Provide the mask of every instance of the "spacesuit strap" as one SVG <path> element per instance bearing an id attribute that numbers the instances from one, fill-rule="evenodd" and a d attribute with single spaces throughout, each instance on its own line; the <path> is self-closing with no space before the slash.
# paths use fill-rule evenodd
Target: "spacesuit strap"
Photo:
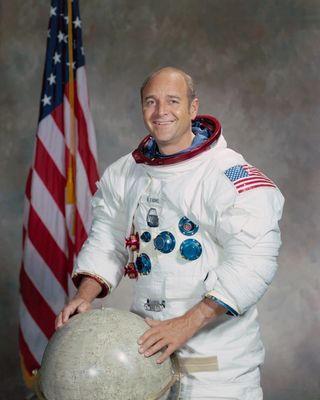
<path id="1" fill-rule="evenodd" d="M 181 374 L 186 375 L 198 372 L 211 372 L 219 370 L 218 364 L 218 360 L 217 356 L 212 356 L 210 357 L 177 357 L 178 359 L 179 367 Z"/>

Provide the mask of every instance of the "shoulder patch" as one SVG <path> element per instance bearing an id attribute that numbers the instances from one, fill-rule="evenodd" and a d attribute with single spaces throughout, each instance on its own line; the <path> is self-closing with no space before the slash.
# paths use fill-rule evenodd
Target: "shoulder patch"
<path id="1" fill-rule="evenodd" d="M 233 183 L 236 189 L 239 193 L 260 187 L 272 187 L 276 188 L 276 185 L 260 171 L 256 168 L 247 164 L 241 165 L 236 165 L 224 171 L 224 173 L 229 180 Z"/>

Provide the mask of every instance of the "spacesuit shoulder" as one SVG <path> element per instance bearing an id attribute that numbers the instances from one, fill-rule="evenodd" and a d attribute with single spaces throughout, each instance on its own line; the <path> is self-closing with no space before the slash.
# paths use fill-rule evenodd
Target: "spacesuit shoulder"
<path id="1" fill-rule="evenodd" d="M 220 151 L 216 156 L 216 165 L 222 175 L 228 168 L 229 168 L 236 165 L 243 164 L 246 162 L 242 155 L 231 149 L 227 148 L 225 148 Z"/>
<path id="2" fill-rule="evenodd" d="M 232 184 L 225 175 L 225 171 L 234 166 L 244 164 L 245 160 L 242 155 L 228 148 L 224 148 L 211 154 L 212 160 L 208 162 L 210 166 L 207 174 L 207 178 L 210 183 L 208 186 L 215 198 L 217 195 L 224 198 L 223 202 L 229 203 L 234 201 L 236 196 L 236 190 Z M 212 179 L 213 175 L 215 177 L 213 185 Z"/>
<path id="3" fill-rule="evenodd" d="M 105 170 L 102 176 L 102 181 L 106 177 L 115 176 L 113 177 L 117 178 L 126 174 L 127 172 L 132 166 L 135 163 L 132 157 L 131 153 L 130 153 L 123 156 L 108 166 Z"/>
<path id="4" fill-rule="evenodd" d="M 250 192 L 254 189 L 263 189 L 257 192 L 263 192 L 265 188 L 267 191 L 271 188 L 279 190 L 275 183 L 260 170 L 245 160 L 242 155 L 230 149 L 226 148 L 218 154 L 216 164 L 219 171 L 220 180 L 220 185 L 224 185 L 233 188 L 233 192 L 237 195 L 244 193 Z"/>
<path id="5" fill-rule="evenodd" d="M 277 203 L 276 209 L 282 208 L 283 202 L 283 197 L 278 187 L 273 181 L 257 168 L 247 162 L 242 155 L 230 149 L 226 148 L 221 150 L 216 156 L 215 163 L 216 172 L 214 185 L 211 185 L 210 189 L 209 198 L 213 199 L 217 208 L 221 211 L 229 207 L 242 207 L 251 209 L 255 205 L 259 205 L 269 203 Z M 263 207 L 258 207 L 263 211 Z"/>
<path id="6" fill-rule="evenodd" d="M 276 184 L 260 170 L 250 164 L 239 154 L 230 149 L 226 149 L 220 152 L 217 162 L 218 175 L 210 197 L 210 204 L 214 204 L 215 210 L 216 232 L 216 236 L 221 244 L 225 243 L 233 237 L 236 237 L 251 248 L 256 243 L 268 232 L 274 230 L 278 230 L 277 221 L 281 218 L 284 201 L 282 194 Z"/>
<path id="7" fill-rule="evenodd" d="M 119 159 L 107 167 L 104 172 L 100 180 L 97 184 L 97 188 L 101 189 L 102 193 L 112 193 L 116 197 L 120 198 L 124 196 L 124 192 L 126 184 L 126 180 L 129 178 L 134 179 L 135 169 L 137 169 L 137 165 L 134 160 L 131 153 L 129 153 Z"/>

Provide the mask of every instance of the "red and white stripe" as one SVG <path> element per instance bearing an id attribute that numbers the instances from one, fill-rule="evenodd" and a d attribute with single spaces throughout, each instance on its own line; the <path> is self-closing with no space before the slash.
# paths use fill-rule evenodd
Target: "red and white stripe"
<path id="1" fill-rule="evenodd" d="M 33 164 L 30 170 L 26 187 L 23 230 L 23 258 L 20 276 L 21 298 L 19 340 L 22 360 L 27 372 L 31 375 L 33 369 L 39 368 L 43 352 L 48 341 L 54 331 L 54 319 L 74 291 L 70 278 L 74 261 L 89 231 L 91 223 L 90 201 L 96 189 L 95 183 L 98 179 L 96 142 L 94 129 L 89 107 L 85 71 L 83 66 L 76 71 L 75 90 L 75 118 L 76 152 L 75 156 L 76 172 L 76 205 L 66 205 L 66 192 L 67 175 L 66 166 L 70 148 L 70 105 L 68 97 L 68 87 L 66 87 L 63 105 L 59 106 L 39 123 L 36 139 Z M 75 215 L 75 230 L 73 226 L 71 215 Z"/>
<path id="2" fill-rule="evenodd" d="M 243 167 L 243 168 L 249 175 L 249 176 L 241 178 L 233 182 L 235 186 L 239 193 L 241 193 L 248 190 L 260 187 L 276 187 L 276 185 L 260 171 L 256 168 L 252 166 L 245 164 L 241 166 Z"/>

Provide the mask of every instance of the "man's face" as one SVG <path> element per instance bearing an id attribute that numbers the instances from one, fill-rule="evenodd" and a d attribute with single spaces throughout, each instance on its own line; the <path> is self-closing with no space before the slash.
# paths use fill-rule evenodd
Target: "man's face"
<path id="1" fill-rule="evenodd" d="M 191 128 L 191 119 L 195 118 L 198 108 L 198 100 L 194 99 L 190 105 L 187 95 L 187 85 L 182 75 L 173 71 L 162 71 L 153 77 L 144 89 L 142 101 L 142 106 L 144 122 L 149 132 L 153 136 L 157 143 L 161 152 L 168 154 L 183 150 L 191 144 L 193 135 Z"/>

